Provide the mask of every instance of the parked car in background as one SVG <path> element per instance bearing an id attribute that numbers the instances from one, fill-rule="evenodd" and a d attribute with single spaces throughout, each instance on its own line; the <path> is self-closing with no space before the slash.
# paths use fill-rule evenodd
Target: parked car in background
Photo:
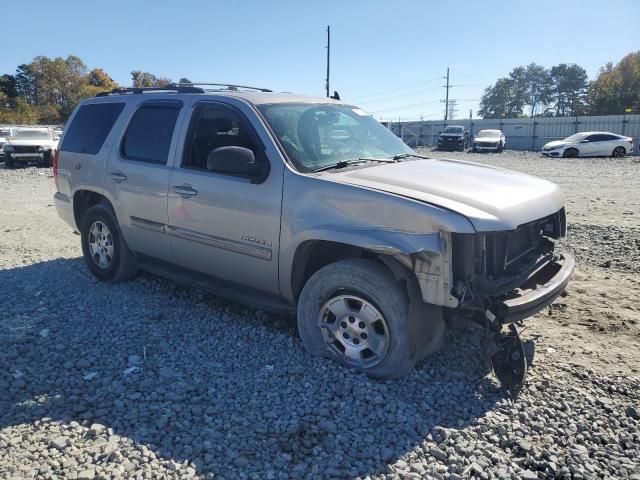
<path id="1" fill-rule="evenodd" d="M 160 89 L 121 89 L 82 101 L 71 116 L 54 161 L 55 203 L 58 214 L 79 234 L 85 261 L 93 276 L 113 283 L 131 278 L 139 268 L 202 287 L 220 295 L 260 307 L 297 314 L 298 329 L 305 349 L 376 377 L 395 377 L 407 374 L 419 359 L 438 348 L 443 340 L 443 310 L 473 311 L 476 319 L 502 339 L 502 329 L 510 324 L 503 361 L 512 362 L 507 379 L 525 375 L 526 359 L 513 324 L 547 307 L 565 289 L 575 262 L 555 241 L 566 234 L 564 198 L 557 186 L 543 179 L 471 163 L 422 157 L 361 109 L 331 98 L 308 97 L 230 85 L 223 89 L 171 86 Z M 464 129 L 455 132 L 455 138 L 464 138 Z"/>
<path id="2" fill-rule="evenodd" d="M 3 150 L 5 157 L 5 166 L 12 169 L 16 163 L 23 163 L 36 162 L 44 166 L 51 166 L 54 152 L 56 151 L 58 142 L 54 138 L 51 129 L 40 127 L 20 127 L 15 129 L 14 133 L 3 146 Z"/>
<path id="3" fill-rule="evenodd" d="M 457 151 L 464 151 L 469 148 L 470 138 L 470 134 L 466 127 L 462 126 L 451 125 L 446 127 L 439 135 L 438 140 L 438 150 Z"/>
<path id="4" fill-rule="evenodd" d="M 482 152 L 489 151 L 502 152 L 506 143 L 506 138 L 504 134 L 501 130 L 495 130 L 489 129 L 479 131 L 477 135 L 474 136 L 472 147 L 473 152 Z"/>
<path id="5" fill-rule="evenodd" d="M 0 129 L 0 154 L 4 159 L 4 152 L 3 148 L 5 143 L 7 143 L 11 136 L 13 136 L 18 127 L 14 126 L 5 126 Z"/>
<path id="6" fill-rule="evenodd" d="M 632 138 L 608 132 L 580 132 L 561 140 L 550 142 L 544 145 L 541 152 L 542 156 L 555 157 L 578 157 L 601 156 L 623 157 L 628 154 L 632 153 L 634 146 Z"/>

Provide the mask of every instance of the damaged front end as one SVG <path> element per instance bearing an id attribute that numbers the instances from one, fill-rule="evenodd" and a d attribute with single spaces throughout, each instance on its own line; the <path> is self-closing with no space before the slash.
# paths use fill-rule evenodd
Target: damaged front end
<path id="1" fill-rule="evenodd" d="M 519 324 L 524 319 L 535 314 L 549 305 L 564 291 L 575 266 L 573 257 L 556 249 L 555 241 L 566 235 L 566 219 L 564 208 L 544 218 L 521 225 L 516 230 L 493 232 L 480 232 L 472 234 L 452 234 L 452 275 L 454 284 L 452 294 L 458 301 L 458 307 L 475 311 L 474 319 L 493 331 L 497 350 L 492 358 L 494 370 L 500 381 L 510 390 L 517 389 L 524 381 L 527 368 L 523 347 L 514 324 Z M 508 331 L 503 333 L 505 324 L 509 326 Z"/>

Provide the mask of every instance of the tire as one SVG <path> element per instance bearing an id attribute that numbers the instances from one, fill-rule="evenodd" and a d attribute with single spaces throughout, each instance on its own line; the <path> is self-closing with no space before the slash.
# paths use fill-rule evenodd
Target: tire
<path id="1" fill-rule="evenodd" d="M 573 158 L 577 157 L 579 152 L 574 148 L 569 148 L 563 152 L 563 157 L 566 158 Z"/>
<path id="2" fill-rule="evenodd" d="M 52 159 L 51 152 L 47 153 L 45 153 L 42 160 L 41 165 L 45 167 L 51 167 L 52 165 Z"/>
<path id="3" fill-rule="evenodd" d="M 477 148 L 473 148 L 472 151 L 472 153 L 478 153 L 478 152 Z"/>
<path id="4" fill-rule="evenodd" d="M 392 378 L 404 376 L 412 370 L 416 360 L 412 358 L 409 331 L 407 294 L 385 267 L 371 260 L 359 259 L 347 259 L 327 265 L 312 275 L 303 288 L 298 303 L 297 318 L 299 333 L 303 344 L 307 351 L 314 355 L 333 359 L 347 367 L 356 369 L 376 378 Z"/>
<path id="5" fill-rule="evenodd" d="M 626 149 L 623 147 L 617 147 L 613 150 L 612 155 L 612 157 L 618 158 L 622 158 L 625 157 L 626 153 Z"/>
<path id="6" fill-rule="evenodd" d="M 497 153 L 502 153 L 504 149 L 504 147 L 501 143 L 497 148 Z"/>
<path id="7" fill-rule="evenodd" d="M 122 236 L 113 210 L 109 204 L 98 204 L 89 208 L 83 217 L 81 231 L 81 240 L 83 255 L 88 268 L 95 277 L 103 281 L 112 282 L 118 282 L 130 279 L 138 272 L 133 257 Z"/>
<path id="8" fill-rule="evenodd" d="M 13 159 L 12 159 L 7 156 L 5 158 L 5 167 L 11 169 L 13 169 L 15 166 Z"/>

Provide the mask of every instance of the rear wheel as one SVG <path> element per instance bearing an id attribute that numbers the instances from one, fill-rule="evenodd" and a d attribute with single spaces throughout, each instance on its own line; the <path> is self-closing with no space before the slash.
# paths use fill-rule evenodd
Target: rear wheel
<path id="1" fill-rule="evenodd" d="M 41 165 L 45 167 L 50 167 L 52 164 L 52 158 L 50 150 L 49 152 L 45 152 L 42 159 Z"/>
<path id="2" fill-rule="evenodd" d="M 82 221 L 81 234 L 82 249 L 86 264 L 94 276 L 103 281 L 116 282 L 127 280 L 135 275 L 137 270 L 131 254 L 122 236 L 114 213 L 111 207 L 105 204 L 98 204 L 88 209 Z"/>
<path id="3" fill-rule="evenodd" d="M 311 354 L 331 358 L 348 367 L 358 369 L 373 377 L 384 378 L 400 377 L 406 374 L 413 368 L 415 361 L 412 357 L 409 335 L 408 306 L 407 294 L 385 267 L 371 260 L 359 259 L 347 259 L 325 266 L 313 275 L 304 286 L 298 304 L 298 328 L 303 345 Z"/>
<path id="4" fill-rule="evenodd" d="M 613 151 L 612 156 L 618 158 L 622 158 L 626 155 L 626 151 L 624 147 L 616 147 Z"/>
<path id="5" fill-rule="evenodd" d="M 570 148 L 566 150 L 565 150 L 563 154 L 563 157 L 566 158 L 574 158 L 578 156 L 578 150 L 577 150 L 574 148 Z"/>

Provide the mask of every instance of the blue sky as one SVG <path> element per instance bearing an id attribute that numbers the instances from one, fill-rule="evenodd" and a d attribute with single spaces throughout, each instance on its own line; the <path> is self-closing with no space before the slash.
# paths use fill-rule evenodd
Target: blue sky
<path id="1" fill-rule="evenodd" d="M 450 66 L 452 88 L 449 97 L 458 100 L 458 117 L 468 117 L 470 108 L 475 112 L 483 89 L 516 66 L 536 62 L 548 67 L 561 62 L 582 64 L 592 79 L 607 61 L 617 62 L 627 53 L 640 49 L 640 0 L 538 0 L 534 1 L 458 0 L 453 2 L 408 0 L 387 1 L 236 1 L 156 0 L 152 2 L 114 0 L 109 2 L 69 1 L 58 2 L 32 0 L 5 4 L 2 9 L 3 52 L 0 58 L 0 73 L 13 73 L 17 65 L 28 62 L 37 55 L 57 56 L 78 55 L 90 68 L 103 67 L 118 83 L 130 85 L 130 72 L 137 68 L 176 80 L 183 76 L 195 81 L 217 81 L 263 86 L 274 90 L 324 95 L 326 25 L 330 24 L 332 40 L 331 90 L 338 90 L 343 99 L 358 104 L 381 119 L 441 118 L 443 110 L 444 76 Z"/>

